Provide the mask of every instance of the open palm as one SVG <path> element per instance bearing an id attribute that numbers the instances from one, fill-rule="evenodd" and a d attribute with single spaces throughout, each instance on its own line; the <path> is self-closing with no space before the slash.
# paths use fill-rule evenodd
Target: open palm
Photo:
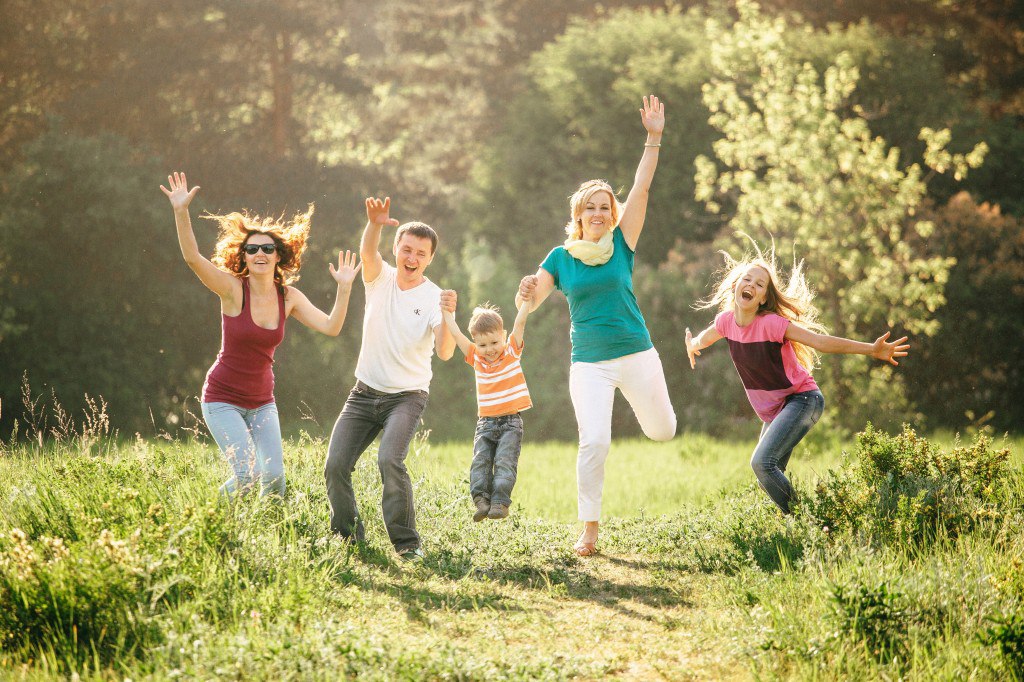
<path id="1" fill-rule="evenodd" d="M 357 262 L 357 254 L 347 250 L 338 254 L 338 265 L 337 269 L 332 262 L 329 266 L 329 269 L 332 276 L 339 285 L 351 285 L 358 273 L 362 269 L 362 264 Z"/>
<path id="2" fill-rule="evenodd" d="M 187 186 L 187 180 L 184 172 L 175 172 L 168 177 L 169 189 L 161 184 L 160 188 L 168 198 L 174 210 L 187 209 L 200 187 L 195 185 L 190 191 Z"/>
<path id="3" fill-rule="evenodd" d="M 644 127 L 650 133 L 655 134 L 659 134 L 663 132 L 665 124 L 665 120 L 664 105 L 657 96 L 652 95 L 643 97 L 644 107 L 640 110 Z"/>

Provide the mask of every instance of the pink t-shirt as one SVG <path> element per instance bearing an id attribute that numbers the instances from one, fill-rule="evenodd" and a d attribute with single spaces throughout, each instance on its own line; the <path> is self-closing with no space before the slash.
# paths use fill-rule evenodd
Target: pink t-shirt
<path id="1" fill-rule="evenodd" d="M 743 327 L 737 326 L 733 311 L 723 311 L 716 316 L 714 325 L 717 332 L 728 340 L 731 357 L 743 384 L 750 403 L 763 422 L 770 422 L 779 414 L 788 395 L 819 389 L 810 372 L 799 363 L 792 345 L 784 336 L 791 321 L 774 313 L 759 315 L 749 324 Z"/>

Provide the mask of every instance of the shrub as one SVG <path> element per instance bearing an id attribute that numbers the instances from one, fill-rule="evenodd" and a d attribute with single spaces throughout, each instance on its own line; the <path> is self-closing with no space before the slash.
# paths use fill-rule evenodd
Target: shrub
<path id="1" fill-rule="evenodd" d="M 888 662 L 905 654 L 907 633 L 910 617 L 901 594 L 891 589 L 887 582 L 883 581 L 871 586 L 856 582 L 849 584 L 832 584 L 831 589 L 832 614 L 840 633 L 864 645 L 871 656 L 880 661 Z"/>
<path id="2" fill-rule="evenodd" d="M 873 540 L 884 544 L 917 546 L 941 532 L 954 537 L 976 526 L 980 521 L 999 517 L 1007 495 L 1011 472 L 1008 449 L 993 449 L 990 439 L 980 433 L 968 447 L 958 445 L 947 451 L 931 444 L 905 424 L 900 434 L 893 436 L 876 430 L 869 424 L 858 436 L 854 458 L 846 457 L 838 470 L 831 470 L 817 484 L 813 493 L 801 500 L 801 512 L 834 531 L 864 532 Z"/>

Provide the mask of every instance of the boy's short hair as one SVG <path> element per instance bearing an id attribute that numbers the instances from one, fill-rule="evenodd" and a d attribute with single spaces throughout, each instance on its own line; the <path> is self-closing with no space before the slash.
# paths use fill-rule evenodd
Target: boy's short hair
<path id="1" fill-rule="evenodd" d="M 475 307 L 469 322 L 468 328 L 471 335 L 475 337 L 480 334 L 485 334 L 502 331 L 504 330 L 503 322 L 498 308 L 488 303 Z"/>
<path id="2" fill-rule="evenodd" d="M 416 237 L 431 240 L 431 255 L 435 254 L 438 241 L 438 235 L 431 226 L 421 222 L 415 221 L 402 224 L 398 228 L 395 236 L 394 243 L 396 248 L 401 238 L 406 234 L 410 234 Z"/>

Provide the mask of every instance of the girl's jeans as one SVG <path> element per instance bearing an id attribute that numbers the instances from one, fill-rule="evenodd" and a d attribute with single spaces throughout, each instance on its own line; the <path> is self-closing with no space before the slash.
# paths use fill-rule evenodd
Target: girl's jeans
<path id="1" fill-rule="evenodd" d="M 662 441 L 670 440 L 675 434 L 677 421 L 671 404 L 660 358 L 656 350 L 652 349 L 597 363 L 575 362 L 570 367 L 570 393 L 579 429 L 579 445 L 577 465 L 578 497 L 578 516 L 581 521 L 598 521 L 600 517 L 605 463 L 611 444 L 611 424 L 614 393 L 617 387 L 631 406 L 645 435 L 653 440 Z"/>
<path id="2" fill-rule="evenodd" d="M 479 418 L 474 436 L 474 453 L 470 473 L 470 487 L 472 497 L 482 496 L 493 504 L 511 505 L 511 492 L 516 480 L 518 463 L 523 435 L 523 420 L 519 413 L 510 415 Z"/>
<path id="3" fill-rule="evenodd" d="M 824 407 L 824 397 L 820 391 L 812 390 L 791 395 L 786 398 L 784 406 L 774 420 L 763 425 L 759 442 L 752 455 L 751 466 L 761 486 L 784 513 L 788 514 L 793 496 L 793 487 L 784 473 L 793 450 L 820 417 Z"/>
<path id="4" fill-rule="evenodd" d="M 276 404 L 272 402 L 255 409 L 248 409 L 222 402 L 204 402 L 201 406 L 203 415 L 209 430 L 232 468 L 233 474 L 221 487 L 220 491 L 229 496 L 236 492 L 247 492 L 259 483 L 261 495 L 274 494 L 283 497 L 285 492 L 285 482 L 281 432 Z"/>

